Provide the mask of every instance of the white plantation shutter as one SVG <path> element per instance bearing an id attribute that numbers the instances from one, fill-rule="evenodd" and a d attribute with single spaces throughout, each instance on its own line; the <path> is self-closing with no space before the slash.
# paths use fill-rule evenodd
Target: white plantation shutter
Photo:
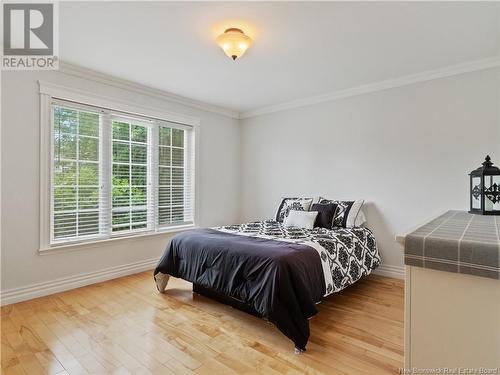
<path id="1" fill-rule="evenodd" d="M 158 170 L 157 193 L 157 217 L 156 222 L 159 227 L 167 227 L 171 226 L 192 224 L 194 221 L 194 211 L 193 207 L 194 201 L 193 187 L 194 177 L 193 131 L 188 127 L 173 123 L 161 122 L 158 128 L 157 158 L 155 160 L 157 172 Z"/>
<path id="2" fill-rule="evenodd" d="M 154 228 L 153 215 L 154 209 L 152 191 L 152 165 L 151 154 L 152 122 L 133 118 L 112 116 L 112 232 L 117 233 L 129 233 L 129 232 L 150 230 Z"/>
<path id="3" fill-rule="evenodd" d="M 105 223 L 100 214 L 104 206 L 103 202 L 105 198 L 102 183 L 102 113 L 94 108 L 88 109 L 77 105 L 61 104 L 55 101 L 52 105 L 53 134 L 52 139 L 52 153 L 53 157 L 51 179 L 51 236 L 52 242 L 62 242 L 74 239 L 85 239 L 98 237 L 102 234 Z"/>
<path id="4" fill-rule="evenodd" d="M 193 128 L 188 128 L 184 130 L 184 140 L 185 144 L 184 151 L 184 159 L 185 163 L 184 174 L 184 224 L 195 224 L 195 185 L 194 187 L 195 179 L 195 134 Z"/>
<path id="5" fill-rule="evenodd" d="M 77 242 L 145 232 L 152 232 L 174 227 L 194 224 L 194 132 L 192 127 L 180 124 L 59 100 L 53 100 L 52 105 L 52 156 L 50 192 L 51 196 L 51 213 L 50 240 L 53 245 L 69 242 Z"/>

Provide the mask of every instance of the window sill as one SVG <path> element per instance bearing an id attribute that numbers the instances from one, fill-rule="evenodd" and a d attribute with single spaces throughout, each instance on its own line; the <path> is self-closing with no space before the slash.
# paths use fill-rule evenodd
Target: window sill
<path id="1" fill-rule="evenodd" d="M 106 239 L 83 242 L 77 242 L 43 247 L 38 250 L 38 255 L 49 255 L 70 252 L 80 250 L 98 248 L 113 245 L 122 241 L 136 241 L 151 237 L 164 236 L 171 236 L 174 234 L 197 228 L 199 227 L 195 225 L 188 225 L 184 226 L 179 226 L 174 228 L 166 229 L 155 232 L 145 233 L 141 234 L 127 235 Z"/>

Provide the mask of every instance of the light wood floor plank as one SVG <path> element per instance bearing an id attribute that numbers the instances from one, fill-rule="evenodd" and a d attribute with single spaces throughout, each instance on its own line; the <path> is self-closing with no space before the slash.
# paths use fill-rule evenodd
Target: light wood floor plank
<path id="1" fill-rule="evenodd" d="M 12 305 L 1 307 L 1 375 L 47 374 L 54 375 L 79 374 L 115 374 L 119 375 L 148 374 L 266 374 L 274 375 L 323 374 L 394 374 L 403 364 L 403 336 L 404 286 L 402 281 L 378 276 L 369 276 L 343 291 L 328 298 L 318 305 L 319 314 L 311 320 L 311 335 L 307 352 L 300 355 L 293 354 L 293 344 L 273 326 L 262 320 L 204 297 L 192 293 L 190 283 L 172 277 L 165 294 L 159 294 L 155 288 L 150 271 Z"/>

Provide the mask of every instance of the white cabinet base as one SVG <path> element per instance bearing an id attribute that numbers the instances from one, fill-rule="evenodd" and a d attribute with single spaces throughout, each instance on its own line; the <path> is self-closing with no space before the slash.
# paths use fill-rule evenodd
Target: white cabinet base
<path id="1" fill-rule="evenodd" d="M 416 267 L 406 266 L 405 287 L 405 368 L 495 368 L 500 367 L 500 280 L 491 279 L 463 274 L 458 274 Z"/>

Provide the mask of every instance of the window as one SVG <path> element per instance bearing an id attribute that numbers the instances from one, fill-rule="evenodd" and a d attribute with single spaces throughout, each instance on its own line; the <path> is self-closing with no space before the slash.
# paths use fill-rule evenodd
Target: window
<path id="1" fill-rule="evenodd" d="M 159 148 L 159 161 L 158 208 L 158 220 L 160 225 L 166 225 L 184 221 L 184 215 L 186 208 L 184 198 L 185 169 L 184 156 L 185 152 L 184 145 L 184 131 L 180 129 L 171 129 L 164 126 L 160 127 Z"/>
<path id="2" fill-rule="evenodd" d="M 117 236 L 160 231 L 165 229 L 194 224 L 194 190 L 192 185 L 194 169 L 194 132 L 191 126 L 118 112 L 112 110 L 53 99 L 51 106 L 51 123 L 52 127 L 50 173 L 50 245 L 110 238 Z"/>
<path id="3" fill-rule="evenodd" d="M 149 157 L 148 126 L 141 125 L 134 121 L 119 119 L 113 119 L 112 125 L 112 231 L 117 232 L 147 229 L 151 222 L 150 218 L 152 207 L 147 203 L 152 201 L 150 188 L 151 182 L 150 174 L 151 164 Z"/>
<path id="4" fill-rule="evenodd" d="M 99 221 L 100 197 L 100 141 L 101 115 L 95 112 L 55 106 L 53 110 L 54 125 L 53 129 L 54 159 L 52 188 L 53 214 L 53 239 L 58 240 L 66 238 L 78 238 L 100 234 Z"/>

